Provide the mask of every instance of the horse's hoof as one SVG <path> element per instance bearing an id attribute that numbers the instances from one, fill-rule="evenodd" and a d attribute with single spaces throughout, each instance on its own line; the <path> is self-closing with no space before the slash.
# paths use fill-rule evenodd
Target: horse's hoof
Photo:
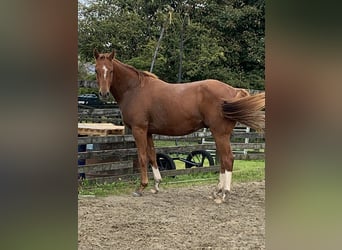
<path id="1" fill-rule="evenodd" d="M 156 194 L 159 192 L 157 189 L 151 189 L 151 191 L 150 189 L 151 193 Z"/>
<path id="2" fill-rule="evenodd" d="M 209 197 L 213 197 L 211 198 L 216 199 L 218 196 L 216 192 L 215 191 L 211 193 L 213 194 Z"/>
<path id="3" fill-rule="evenodd" d="M 215 199 L 219 197 L 220 193 L 222 193 L 222 190 L 219 190 L 215 189 L 212 193 L 212 197 Z"/>
<path id="4" fill-rule="evenodd" d="M 226 202 L 226 198 L 227 198 L 230 192 L 228 190 L 224 190 L 226 191 L 222 192 L 222 202 Z"/>
<path id="5" fill-rule="evenodd" d="M 218 198 L 214 199 L 214 200 L 216 204 L 220 204 L 225 201 L 221 200 L 223 199 Z"/>
<path id="6" fill-rule="evenodd" d="M 141 197 L 142 195 L 142 193 L 138 191 L 136 191 L 132 193 L 133 197 Z"/>

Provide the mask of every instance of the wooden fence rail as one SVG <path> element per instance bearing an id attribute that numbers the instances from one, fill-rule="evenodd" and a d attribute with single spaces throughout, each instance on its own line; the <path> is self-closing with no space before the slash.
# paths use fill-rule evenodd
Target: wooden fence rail
<path id="1" fill-rule="evenodd" d="M 88 179 L 99 183 L 116 181 L 120 179 L 125 180 L 139 177 L 139 173 L 137 173 L 137 150 L 135 146 L 133 135 L 111 135 L 109 136 L 87 136 L 78 138 L 78 145 L 91 145 L 92 147 L 84 152 L 78 152 L 78 159 L 85 161 L 85 165 L 78 165 L 78 173 L 81 174 L 85 173 Z M 156 143 L 160 141 L 168 142 L 175 141 L 175 146 L 160 146 L 156 147 L 156 152 L 171 155 L 185 155 L 184 158 L 191 152 L 197 150 L 207 150 L 215 155 L 215 144 L 211 143 L 212 137 L 210 131 L 200 131 L 184 136 L 169 137 L 171 136 L 154 135 L 153 137 Z M 264 134 L 253 132 L 245 133 L 247 132 L 234 132 L 231 138 L 231 141 L 248 138 L 256 142 L 232 142 L 231 144 L 235 159 L 247 159 L 251 160 L 260 159 L 264 159 L 265 156 L 264 151 L 265 147 Z M 204 172 L 216 172 L 220 168 L 217 166 L 209 166 L 211 167 L 170 170 L 162 171 L 162 176 L 172 176 L 184 174 Z M 248 154 L 240 153 L 244 150 L 248 150 Z M 207 143 L 202 143 L 204 138 Z M 182 145 L 189 142 L 189 145 Z M 176 146 L 176 142 L 180 144 Z"/>
<path id="2" fill-rule="evenodd" d="M 79 108 L 78 111 L 78 121 L 81 122 L 101 123 L 105 122 L 109 122 L 118 125 L 122 125 L 122 118 L 120 109 L 118 107 L 116 108 L 109 108 L 105 109 L 93 108 Z"/>
<path id="3" fill-rule="evenodd" d="M 79 152 L 78 159 L 97 158 L 105 158 L 113 156 L 114 157 L 127 156 L 131 156 L 133 157 L 137 155 L 137 148 L 130 148 L 126 149 L 104 150 L 97 151 Z M 187 154 L 193 151 L 200 150 L 215 150 L 215 144 L 198 144 L 200 145 L 184 146 L 176 146 L 162 147 L 156 148 L 156 153 L 173 154 Z M 265 143 L 251 143 L 247 144 L 243 143 L 232 143 L 232 150 L 241 149 L 265 149 Z"/>

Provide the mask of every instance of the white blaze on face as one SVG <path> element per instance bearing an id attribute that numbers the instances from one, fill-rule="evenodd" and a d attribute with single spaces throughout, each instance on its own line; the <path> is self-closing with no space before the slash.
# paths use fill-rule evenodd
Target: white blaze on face
<path id="1" fill-rule="evenodd" d="M 107 72 L 108 70 L 104 64 L 103 67 L 102 67 L 104 71 L 104 78 L 106 79 Z"/>

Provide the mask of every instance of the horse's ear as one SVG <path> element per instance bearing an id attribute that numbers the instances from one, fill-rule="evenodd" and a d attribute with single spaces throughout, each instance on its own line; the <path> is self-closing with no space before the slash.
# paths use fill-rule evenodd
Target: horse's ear
<path id="1" fill-rule="evenodd" d="M 113 60 L 115 56 L 115 51 L 114 50 L 110 53 L 109 58 L 111 60 Z"/>
<path id="2" fill-rule="evenodd" d="M 98 53 L 97 48 L 95 48 L 94 47 L 93 54 L 96 60 L 97 58 L 98 60 L 99 55 L 99 51 Z"/>

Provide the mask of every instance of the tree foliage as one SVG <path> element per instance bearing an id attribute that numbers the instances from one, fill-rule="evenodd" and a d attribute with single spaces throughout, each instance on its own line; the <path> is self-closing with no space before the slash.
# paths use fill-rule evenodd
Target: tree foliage
<path id="1" fill-rule="evenodd" d="M 264 89 L 264 33 L 265 0 L 209 0 L 205 1 L 193 0 L 174 0 L 170 1 L 158 0 L 88 0 L 86 4 L 79 3 L 79 40 L 78 44 L 81 61 L 93 61 L 92 52 L 95 46 L 101 51 L 116 50 L 116 57 L 120 60 L 142 70 L 149 70 L 161 31 L 164 27 L 164 34 L 162 38 L 153 70 L 162 79 L 169 82 L 177 82 L 178 78 L 183 82 L 214 78 L 238 87 Z"/>

